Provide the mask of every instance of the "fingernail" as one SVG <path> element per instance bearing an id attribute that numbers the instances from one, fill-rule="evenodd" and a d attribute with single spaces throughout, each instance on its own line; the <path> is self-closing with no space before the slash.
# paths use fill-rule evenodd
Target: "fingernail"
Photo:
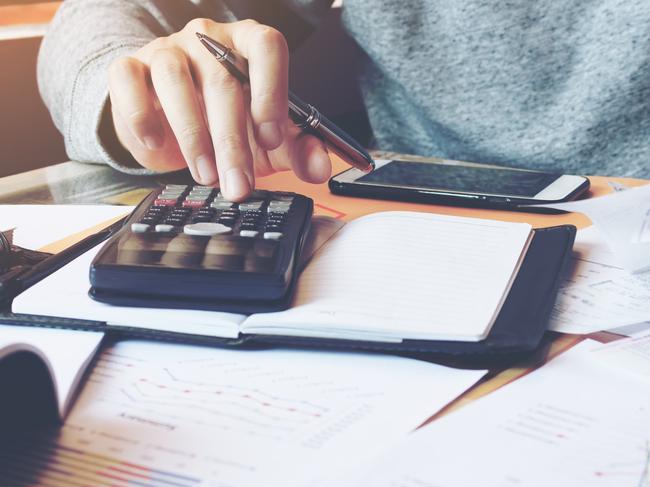
<path id="1" fill-rule="evenodd" d="M 280 126 L 277 122 L 264 122 L 259 125 L 258 131 L 258 135 L 263 145 L 274 148 L 278 146 L 282 143 L 283 135 Z"/>
<path id="2" fill-rule="evenodd" d="M 195 163 L 199 178 L 201 183 L 205 185 L 213 184 L 217 181 L 218 177 L 215 161 L 211 157 L 207 156 L 201 156 L 196 159 Z"/>
<path id="3" fill-rule="evenodd" d="M 143 145 L 150 150 L 157 150 L 162 147 L 164 142 L 162 137 L 156 134 L 151 134 L 153 135 L 148 135 L 143 137 Z"/>
<path id="4" fill-rule="evenodd" d="M 235 198 L 240 198 L 246 196 L 250 191 L 250 184 L 249 180 L 243 171 L 238 168 L 232 168 L 227 171 L 225 176 L 226 190 L 230 197 Z"/>

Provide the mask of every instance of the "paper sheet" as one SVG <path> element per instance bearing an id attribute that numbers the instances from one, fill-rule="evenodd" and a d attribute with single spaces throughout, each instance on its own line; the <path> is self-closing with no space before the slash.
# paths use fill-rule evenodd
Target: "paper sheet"
<path id="1" fill-rule="evenodd" d="M 643 378 L 650 381 L 650 330 L 645 330 L 627 338 L 619 340 L 600 346 L 593 350 L 593 355 L 604 364 Z"/>
<path id="2" fill-rule="evenodd" d="M 555 305 L 551 315 L 550 329 L 567 333 L 585 334 L 650 321 L 650 273 L 632 274 L 619 266 L 617 260 L 600 235 L 600 230 L 593 226 L 578 231 L 571 261 L 560 287 Z"/>
<path id="3" fill-rule="evenodd" d="M 115 306 L 95 301 L 88 296 L 89 284 L 88 275 L 91 262 L 103 244 L 100 244 L 19 295 L 12 303 L 12 312 L 99 321 L 118 326 L 128 326 L 201 335 L 234 338 L 239 335 L 239 326 L 245 319 L 246 315 L 208 311 Z M 311 255 L 344 224 L 327 217 L 315 217 L 312 224 L 312 230 L 302 255 L 304 261 L 308 260 Z"/>
<path id="4" fill-rule="evenodd" d="M 531 225 L 412 212 L 381 212 L 359 218 L 349 223 L 328 242 L 301 275 L 292 306 L 288 311 L 253 315 L 242 325 L 243 331 L 255 333 L 305 336 L 305 328 L 314 336 L 388 341 L 406 339 L 478 341 L 488 334 L 506 296 L 530 240 Z"/>
<path id="5" fill-rule="evenodd" d="M 619 265 L 633 272 L 641 272 L 650 269 L 650 185 L 643 186 L 615 192 L 605 196 L 570 202 L 556 204 L 534 205 L 536 206 L 583 213 L 589 217 L 599 230 L 615 255 Z"/>
<path id="6" fill-rule="evenodd" d="M 406 434 L 477 381 L 485 371 L 464 371 L 404 358 L 368 354 L 277 350 L 255 351 L 236 351 L 136 341 L 120 342 L 103 353 L 58 437 L 59 469 L 74 464 L 75 475 L 87 476 L 85 484 L 98 485 L 111 474 L 122 478 L 125 485 L 138 485 L 137 480 L 152 485 L 259 486 L 309 486 L 355 459 L 361 461 Z M 70 484 L 80 479 L 71 475 Z M 34 460 L 40 452 L 31 452 Z"/>
<path id="7" fill-rule="evenodd" d="M 4 231 L 15 228 L 13 244 L 32 250 L 36 250 L 44 246 L 107 221 L 118 216 L 127 216 L 134 208 L 127 206 L 95 205 L 0 205 L 0 230 Z"/>
<path id="8" fill-rule="evenodd" d="M 336 486 L 410 487 L 525 486 L 529 487 L 568 486 L 638 487 L 650 485 L 650 383 L 624 374 L 600 364 L 590 351 L 595 342 L 589 341 L 567 352 L 531 374 L 419 430 L 365 468 L 327 485 Z"/>
<path id="9" fill-rule="evenodd" d="M 0 325 L 0 358 L 6 356 L 8 352 L 26 349 L 40 351 L 39 355 L 44 356 L 53 377 L 60 417 L 65 416 L 68 408 L 70 399 L 87 364 L 91 360 L 100 344 L 104 333 L 16 326 Z M 8 393 L 11 391 L 1 391 L 0 396 Z"/>

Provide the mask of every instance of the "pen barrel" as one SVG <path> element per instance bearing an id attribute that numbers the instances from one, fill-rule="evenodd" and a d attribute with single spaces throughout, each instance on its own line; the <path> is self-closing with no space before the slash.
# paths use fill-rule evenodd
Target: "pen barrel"
<path id="1" fill-rule="evenodd" d="M 374 168 L 374 162 L 362 146 L 361 146 L 344 131 L 322 114 L 314 107 L 306 103 L 292 93 L 289 93 L 289 111 L 290 117 L 297 126 L 306 131 L 318 137 L 328 145 L 328 148 L 351 165 L 364 172 L 371 172 Z"/>

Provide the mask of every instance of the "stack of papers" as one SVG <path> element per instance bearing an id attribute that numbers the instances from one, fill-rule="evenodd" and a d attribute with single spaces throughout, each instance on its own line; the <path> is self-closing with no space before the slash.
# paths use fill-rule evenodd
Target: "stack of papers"
<path id="1" fill-rule="evenodd" d="M 588 340 L 536 371 L 494 393 L 434 422 L 411 435 L 376 459 L 321 485 L 341 487 L 363 486 L 384 487 L 445 487 L 526 485 L 534 487 L 594 485 L 612 487 L 649 485 L 650 479 L 650 382 L 623 373 L 611 367 L 611 361 L 602 360 L 601 346 Z"/>

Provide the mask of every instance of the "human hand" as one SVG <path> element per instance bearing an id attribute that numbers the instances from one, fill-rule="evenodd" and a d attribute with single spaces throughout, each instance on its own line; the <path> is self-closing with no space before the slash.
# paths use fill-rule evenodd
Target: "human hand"
<path id="1" fill-rule="evenodd" d="M 224 24 L 204 19 L 194 19 L 176 34 L 154 40 L 130 56 L 116 59 L 109 68 L 109 89 L 113 122 L 118 139 L 141 165 L 156 171 L 176 170 L 187 166 L 196 182 L 205 185 L 219 184 L 225 196 L 234 201 L 245 199 L 254 187 L 256 177 L 291 168 L 303 180 L 316 183 L 325 181 L 331 173 L 331 163 L 323 143 L 316 137 L 302 133 L 288 118 L 288 51 L 285 39 L 278 31 L 251 20 Z M 242 86 L 198 41 L 195 32 L 201 32 L 232 48 L 248 59 L 250 86 Z"/>

